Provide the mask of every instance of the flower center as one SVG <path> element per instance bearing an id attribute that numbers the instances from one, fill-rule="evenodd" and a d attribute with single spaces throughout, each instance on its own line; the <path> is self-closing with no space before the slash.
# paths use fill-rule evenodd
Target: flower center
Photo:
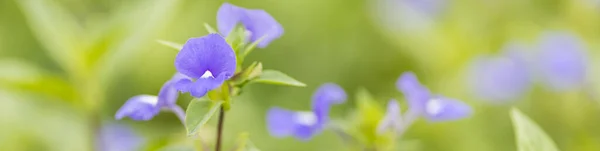
<path id="1" fill-rule="evenodd" d="M 143 103 L 149 104 L 153 106 L 157 105 L 158 101 L 158 100 L 157 96 L 147 95 L 142 95 L 140 96 L 139 97 L 139 101 Z"/>
<path id="2" fill-rule="evenodd" d="M 442 112 L 443 107 L 442 104 L 439 99 L 431 99 L 427 102 L 426 107 L 426 112 L 431 115 L 436 115 Z"/>
<path id="3" fill-rule="evenodd" d="M 199 78 L 204 78 L 202 79 L 209 78 L 214 78 L 213 74 L 211 74 L 213 73 L 208 70 L 206 70 L 202 76 Z"/>
<path id="4" fill-rule="evenodd" d="M 304 111 L 299 111 L 301 112 L 297 112 L 296 115 L 295 119 L 298 124 L 307 126 L 311 126 L 317 123 L 317 119 L 316 115 L 312 112 Z"/>

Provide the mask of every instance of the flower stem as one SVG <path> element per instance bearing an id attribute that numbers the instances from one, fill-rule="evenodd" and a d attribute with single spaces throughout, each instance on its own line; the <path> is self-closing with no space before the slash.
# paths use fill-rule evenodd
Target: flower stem
<path id="1" fill-rule="evenodd" d="M 217 138 L 215 147 L 215 151 L 221 151 L 221 147 L 222 133 L 223 128 L 224 118 L 225 115 L 223 106 L 221 106 L 219 110 L 219 115 L 217 131 Z"/>
<path id="2" fill-rule="evenodd" d="M 174 105 L 170 107 L 170 110 L 177 116 L 181 123 L 185 126 L 185 118 L 186 114 L 184 110 L 179 106 L 178 105 Z"/>

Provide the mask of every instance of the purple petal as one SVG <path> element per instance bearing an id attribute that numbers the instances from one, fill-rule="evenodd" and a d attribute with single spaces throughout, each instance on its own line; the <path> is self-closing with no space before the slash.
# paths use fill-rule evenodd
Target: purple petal
<path id="1" fill-rule="evenodd" d="M 401 125 L 402 120 L 400 108 L 399 103 L 395 100 L 393 99 L 388 102 L 387 109 L 386 113 L 384 117 L 379 123 L 377 128 L 377 132 L 380 134 L 384 133 L 388 130 L 390 129 L 395 130 L 399 130 Z"/>
<path id="2" fill-rule="evenodd" d="M 263 10 L 247 10 L 248 21 L 243 21 L 244 25 L 251 33 L 250 41 L 255 42 L 253 41 L 262 40 L 258 43 L 257 47 L 262 48 L 266 47 L 272 41 L 281 37 L 284 31 L 282 26 L 269 14 Z"/>
<path id="3" fill-rule="evenodd" d="M 296 127 L 295 119 L 296 113 L 293 111 L 288 110 L 276 107 L 273 107 L 268 111 L 267 116 L 267 127 L 270 134 L 275 137 L 283 137 L 288 136 L 294 134 Z"/>
<path id="4" fill-rule="evenodd" d="M 464 103 L 456 100 L 440 97 L 435 97 L 428 101 L 426 105 L 425 116 L 429 121 L 434 122 L 438 122 L 456 120 L 468 117 L 473 113 L 471 107 Z"/>
<path id="5" fill-rule="evenodd" d="M 184 45 L 181 51 L 177 55 L 175 59 L 175 68 L 182 74 L 194 79 L 197 79 L 204 75 L 208 71 L 212 73 L 212 75 L 219 75 L 223 74 L 227 80 L 234 74 L 236 67 L 236 57 L 234 52 L 230 45 L 218 34 L 210 34 L 203 37 L 189 39 Z"/>
<path id="6" fill-rule="evenodd" d="M 272 136 L 276 137 L 280 137 L 293 136 L 299 139 L 304 141 L 308 140 L 320 132 L 324 128 L 324 123 L 320 123 L 317 118 L 319 118 L 313 112 L 299 111 L 292 111 L 276 107 L 272 107 L 267 114 L 267 124 L 269 132 Z"/>
<path id="7" fill-rule="evenodd" d="M 329 111 L 332 105 L 344 103 L 347 98 L 345 91 L 339 86 L 335 84 L 331 83 L 326 83 L 319 87 L 313 95 L 312 100 L 312 110 L 317 117 L 318 123 L 317 128 L 323 125 L 329 121 Z"/>
<path id="8" fill-rule="evenodd" d="M 221 34 L 226 36 L 230 34 L 230 32 L 236 28 L 236 27 L 241 21 L 246 16 L 245 9 L 231 4 L 229 3 L 223 3 L 217 12 L 217 23 L 218 29 Z"/>
<path id="9" fill-rule="evenodd" d="M 317 132 L 317 131 L 314 126 L 306 125 L 297 125 L 295 129 L 295 131 L 294 136 L 299 139 L 303 141 L 307 141 L 311 139 Z"/>
<path id="10" fill-rule="evenodd" d="M 173 77 L 162 86 L 159 92 L 158 97 L 158 102 L 159 106 L 163 107 L 166 106 L 170 106 L 175 105 L 176 102 L 179 94 L 176 88 L 175 87 L 176 82 L 178 82 L 186 78 L 189 82 L 189 80 L 186 76 L 179 73 L 176 73 Z"/>
<path id="11" fill-rule="evenodd" d="M 520 52 L 505 52 L 511 54 L 506 54 L 502 56 L 494 57 L 481 57 L 476 59 L 473 63 L 468 76 L 472 89 L 478 97 L 495 102 L 504 102 L 517 99 L 525 93 L 530 85 L 530 77 L 526 62 L 516 55 Z M 508 46 L 506 51 L 523 51 L 522 49 L 514 46 Z"/>
<path id="12" fill-rule="evenodd" d="M 283 33 L 283 27 L 269 14 L 263 10 L 251 9 L 247 9 L 236 6 L 228 3 L 224 3 L 220 8 L 217 13 L 217 21 L 219 32 L 224 35 L 228 35 L 240 22 L 250 33 L 250 41 L 254 42 L 262 38 L 262 39 L 257 46 L 260 48 L 264 48 L 272 41 L 280 37 Z"/>
<path id="13" fill-rule="evenodd" d="M 115 119 L 119 120 L 125 117 L 129 117 L 134 120 L 149 120 L 159 113 L 160 109 L 160 106 L 158 106 L 158 99 L 156 96 L 146 95 L 139 95 L 131 98 L 118 110 L 115 116 Z"/>
<path id="14" fill-rule="evenodd" d="M 406 99 L 407 99 L 409 106 L 410 110 L 414 112 L 420 112 L 424 110 L 426 102 L 430 99 L 431 96 L 429 91 L 427 88 L 420 84 L 415 74 L 411 72 L 406 72 L 401 75 L 401 76 L 396 83 L 397 88 L 404 94 Z"/>
<path id="15" fill-rule="evenodd" d="M 175 65 L 177 70 L 185 76 L 196 79 L 193 83 L 192 80 L 184 78 L 178 78 L 178 80 L 174 80 L 174 87 L 183 92 L 190 92 L 193 97 L 202 97 L 209 91 L 218 87 L 226 80 L 232 77 L 236 69 L 236 61 L 235 54 L 233 50 L 219 34 L 210 34 L 203 37 L 190 39 L 186 43 L 175 59 Z M 217 77 L 212 76 L 217 74 Z"/>
<path id="16" fill-rule="evenodd" d="M 545 83 L 547 85 L 552 89 L 559 91 L 569 90 L 581 86 L 585 81 L 587 70 L 587 56 L 585 52 L 584 43 L 579 38 L 572 34 L 564 32 L 548 32 L 543 34 L 540 44 L 541 53 L 538 59 L 539 63 L 540 75 Z"/>
<path id="17" fill-rule="evenodd" d="M 317 102 L 322 101 L 327 103 L 328 104 L 340 104 L 344 102 L 347 98 L 347 96 L 345 92 L 339 85 L 332 83 L 327 83 L 322 85 L 315 91 L 315 92 L 312 97 L 313 104 L 315 102 Z"/>
<path id="18" fill-rule="evenodd" d="M 144 140 L 139 136 L 133 132 L 130 128 L 124 125 L 111 124 L 109 125 L 103 125 L 99 131 L 97 136 L 96 143 L 96 151 L 131 151 L 140 149 L 141 146 Z"/>

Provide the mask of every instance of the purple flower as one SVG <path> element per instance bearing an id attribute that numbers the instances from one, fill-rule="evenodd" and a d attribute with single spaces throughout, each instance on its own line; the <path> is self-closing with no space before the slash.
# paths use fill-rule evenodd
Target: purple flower
<path id="1" fill-rule="evenodd" d="M 384 133 L 389 130 L 395 131 L 399 131 L 401 129 L 402 123 L 402 118 L 399 103 L 395 100 L 393 99 L 388 102 L 387 109 L 386 113 L 384 117 L 379 123 L 377 129 L 378 134 L 380 134 Z"/>
<path id="2" fill-rule="evenodd" d="M 269 14 L 263 10 L 253 9 L 247 9 L 236 6 L 229 3 L 224 3 L 219 9 L 217 13 L 217 19 L 218 29 L 220 33 L 224 35 L 228 35 L 233 30 L 240 24 L 245 28 L 249 35 L 248 37 L 251 42 L 261 40 L 257 46 L 260 48 L 264 48 L 272 41 L 280 37 L 283 33 L 283 27 Z"/>
<path id="3" fill-rule="evenodd" d="M 420 114 L 430 121 L 435 122 L 455 120 L 467 117 L 472 114 L 472 109 L 466 104 L 462 102 L 456 100 L 430 94 L 429 90 L 422 85 L 420 83 L 416 77 L 413 72 L 405 72 L 400 78 L 396 84 L 399 90 L 403 92 L 408 102 L 409 106 L 409 112 L 416 114 Z"/>
<path id="4" fill-rule="evenodd" d="M 564 91 L 582 86 L 586 79 L 587 69 L 587 57 L 584 44 L 578 37 L 570 33 L 564 32 L 545 32 L 541 37 L 539 46 L 540 52 L 538 60 L 539 75 L 540 75 L 543 82 L 552 89 L 558 91 Z"/>
<path id="5" fill-rule="evenodd" d="M 176 73 L 172 78 L 163 85 L 158 95 L 159 96 L 147 95 L 138 95 L 131 98 L 118 110 L 115 116 L 116 119 L 119 120 L 127 116 L 134 120 L 149 120 L 159 113 L 161 108 L 180 108 L 175 104 L 178 97 L 178 93 L 174 87 L 175 82 L 183 79 L 187 79 L 186 77 L 178 73 Z"/>
<path id="6" fill-rule="evenodd" d="M 209 91 L 219 87 L 227 80 L 233 76 L 236 69 L 236 57 L 234 52 L 230 45 L 218 34 L 210 34 L 203 37 L 189 39 L 184 45 L 181 51 L 177 55 L 175 59 L 175 66 L 178 71 L 189 78 L 181 79 L 175 83 L 175 87 L 182 92 L 189 92 L 193 96 L 199 98 L 205 95 Z"/>
<path id="7" fill-rule="evenodd" d="M 267 114 L 267 124 L 270 134 L 276 137 L 284 137 L 292 135 L 302 140 L 307 140 L 316 134 L 321 132 L 326 124 L 329 120 L 329 110 L 332 105 L 344 103 L 347 96 L 342 88 L 335 84 L 327 83 L 318 88 L 312 98 L 312 111 L 293 111 L 276 107 L 270 109 Z"/>
<path id="8" fill-rule="evenodd" d="M 140 149 L 141 146 L 144 140 L 139 136 L 133 132 L 130 128 L 124 125 L 110 124 L 108 125 L 103 125 L 99 131 L 96 137 L 96 147 L 95 145 L 97 151 L 132 151 Z"/>
<path id="9" fill-rule="evenodd" d="M 504 102 L 517 99 L 526 92 L 530 85 L 530 73 L 523 55 L 524 48 L 520 45 L 510 44 L 505 47 L 501 56 L 483 56 L 478 58 L 473 61 L 468 76 L 471 87 L 475 95 L 483 99 L 484 99 L 496 102 Z"/>

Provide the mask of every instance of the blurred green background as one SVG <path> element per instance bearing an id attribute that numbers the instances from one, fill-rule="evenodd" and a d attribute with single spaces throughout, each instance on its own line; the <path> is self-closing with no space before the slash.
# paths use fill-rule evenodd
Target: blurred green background
<path id="1" fill-rule="evenodd" d="M 593 78 L 600 76 L 598 56 L 600 37 L 600 2 L 592 0 L 442 0 L 446 8 L 439 14 L 426 20 L 401 20 L 402 25 L 391 24 L 388 20 L 402 18 L 385 8 L 385 0 L 233 0 L 228 2 L 242 7 L 264 9 L 279 21 L 285 29 L 284 35 L 264 49 L 255 51 L 245 60 L 262 61 L 265 68 L 277 69 L 309 85 L 305 88 L 252 85 L 238 98 L 225 122 L 225 149 L 233 145 L 239 133 L 248 132 L 255 145 L 266 151 L 343 150 L 344 145 L 333 132 L 327 131 L 308 142 L 302 142 L 292 138 L 277 139 L 269 136 L 265 124 L 265 114 L 269 107 L 277 106 L 298 110 L 310 109 L 310 97 L 318 85 L 327 82 L 338 82 L 351 97 L 361 86 L 367 89 L 384 104 L 390 98 L 404 100 L 402 95 L 393 85 L 401 72 L 414 71 L 425 85 L 438 93 L 465 101 L 474 107 L 474 117 L 459 121 L 433 124 L 421 120 L 414 125 L 402 139 L 415 141 L 423 151 L 497 151 L 516 150 L 513 131 L 508 112 L 512 105 L 520 108 L 542 127 L 563 151 L 600 151 L 600 105 L 588 93 L 597 93 L 593 88 L 600 86 L 600 81 Z M 175 71 L 173 64 L 176 52 L 154 41 L 160 39 L 183 43 L 189 38 L 205 35 L 204 22 L 215 26 L 216 11 L 224 1 L 218 0 L 0 0 L 0 128 L 0 150 L 29 151 L 47 150 L 58 151 L 73 151 L 90 150 L 94 133 L 89 129 L 95 125 L 117 123 L 129 125 L 147 140 L 146 150 L 153 150 L 185 138 L 185 129 L 173 114 L 161 113 L 151 121 L 141 122 L 128 120 L 114 121 L 114 113 L 129 97 L 139 94 L 156 94 L 162 85 Z M 572 31 L 585 40 L 591 60 L 590 73 L 592 88 L 584 90 L 561 93 L 554 93 L 536 85 L 521 99 L 506 105 L 491 105 L 472 96 L 468 89 L 464 71 L 473 57 L 482 54 L 497 53 L 505 43 L 513 40 L 534 44 L 539 34 L 547 29 Z M 353 110 L 355 101 L 350 97 L 349 101 L 333 110 L 334 118 L 343 118 Z M 209 142 L 214 141 L 214 121 L 206 127 L 202 137 Z M 183 95 L 177 104 L 186 106 L 191 97 Z M 404 25 L 419 28 L 399 28 Z"/>

